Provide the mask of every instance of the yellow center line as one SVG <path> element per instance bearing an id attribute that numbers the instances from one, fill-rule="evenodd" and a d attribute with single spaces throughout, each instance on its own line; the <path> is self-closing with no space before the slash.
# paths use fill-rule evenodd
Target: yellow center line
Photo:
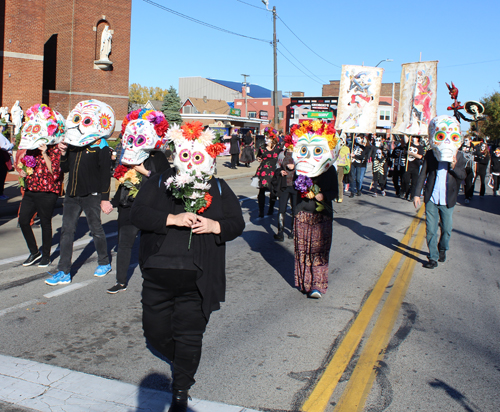
<path id="1" fill-rule="evenodd" d="M 408 230 L 400 243 L 400 248 L 394 253 L 366 301 L 360 311 L 353 324 L 345 336 L 319 381 L 302 407 L 301 410 L 305 412 L 323 412 L 327 406 L 330 399 L 341 377 L 355 352 L 378 305 L 403 256 L 402 252 L 410 241 L 416 229 L 420 223 L 425 207 L 421 207 L 416 216 L 412 221 Z"/>
<path id="2" fill-rule="evenodd" d="M 413 243 L 410 254 L 414 257 L 407 257 L 404 262 L 377 320 L 346 387 L 335 409 L 335 412 L 349 412 L 362 411 L 376 375 L 376 370 L 375 366 L 383 359 L 386 347 L 389 341 L 392 331 L 411 280 L 414 268 L 417 261 L 416 256 L 423 242 L 425 234 L 425 225 L 422 224 Z"/>

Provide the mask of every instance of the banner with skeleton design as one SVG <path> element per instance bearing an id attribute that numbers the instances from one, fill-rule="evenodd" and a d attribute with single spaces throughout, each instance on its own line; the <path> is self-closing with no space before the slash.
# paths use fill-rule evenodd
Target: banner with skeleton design
<path id="1" fill-rule="evenodd" d="M 402 65 L 399 106 L 397 121 L 393 131 L 399 133 L 418 136 L 427 135 L 429 123 L 436 115 L 437 77 L 437 61 L 426 61 L 428 62 L 408 63 Z"/>
<path id="2" fill-rule="evenodd" d="M 337 116 L 336 129 L 349 133 L 376 133 L 376 127 L 378 108 L 383 72 L 382 68 L 362 66 L 347 65 L 343 65 L 340 85 Z"/>

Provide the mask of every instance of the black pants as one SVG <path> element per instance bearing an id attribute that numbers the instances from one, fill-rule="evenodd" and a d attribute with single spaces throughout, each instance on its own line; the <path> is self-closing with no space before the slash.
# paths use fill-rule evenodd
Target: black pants
<path id="1" fill-rule="evenodd" d="M 1 154 L 0 152 L 0 196 L 4 194 L 4 187 L 8 171 L 7 165 L 5 163 L 4 156 L 2 152 Z M 4 152 L 3 149 L 0 149 L 3 152 Z"/>
<path id="2" fill-rule="evenodd" d="M 197 271 L 157 269 L 143 269 L 143 290 L 142 295 L 144 335 L 152 346 L 172 362 L 173 370 L 173 390 L 188 390 L 195 382 L 194 377 L 200 361 L 202 348 L 202 341 L 208 320 L 202 312 L 202 299 L 196 284 Z"/>
<path id="3" fill-rule="evenodd" d="M 265 202 L 265 194 L 267 190 L 266 188 L 260 188 L 257 196 L 259 209 L 259 214 L 262 215 L 264 214 Z M 276 198 L 271 192 L 270 194 L 269 207 L 268 214 L 272 214 L 274 209 L 274 206 Z"/>
<path id="4" fill-rule="evenodd" d="M 130 208 L 126 208 L 118 207 L 118 250 L 116 260 L 116 282 L 122 284 L 127 284 L 127 276 L 132 254 L 132 249 L 139 230 L 138 228 L 130 223 Z"/>
<path id="5" fill-rule="evenodd" d="M 467 176 L 466 174 L 465 185 L 465 198 L 470 200 L 473 196 L 474 190 L 474 173 L 472 168 L 467 168 L 466 170 Z"/>
<path id="6" fill-rule="evenodd" d="M 407 171 L 404 172 L 403 177 L 403 182 L 402 191 L 405 197 L 406 198 L 415 196 L 414 192 L 418 178 L 419 172 L 419 168 L 414 166 L 411 167 L 409 166 Z"/>
<path id="7" fill-rule="evenodd" d="M 393 174 L 392 179 L 395 191 L 396 196 L 399 196 L 401 191 L 401 186 L 399 185 L 403 185 L 403 179 L 404 169 L 399 169 L 399 171 L 396 167 L 393 171 Z"/>
<path id="8" fill-rule="evenodd" d="M 479 195 L 484 197 L 485 193 L 485 186 L 486 188 L 485 179 L 487 169 L 487 165 L 484 165 L 478 164 L 477 169 L 477 173 L 476 177 L 474 181 L 474 187 L 477 177 L 480 177 L 480 191 Z"/>
<path id="9" fill-rule="evenodd" d="M 101 210 L 100 205 L 101 199 L 100 195 L 77 196 L 73 197 L 66 195 L 63 206 L 63 216 L 60 246 L 60 257 L 58 265 L 58 271 L 62 271 L 65 273 L 70 273 L 73 248 L 74 236 L 79 218 L 83 210 L 84 211 L 93 238 L 98 257 L 98 265 L 105 265 L 109 264 L 109 259 L 107 251 L 107 243 L 105 235 L 101 222 Z"/>
<path id="10" fill-rule="evenodd" d="M 19 224 L 30 253 L 35 255 L 38 251 L 38 246 L 30 224 L 33 216 L 37 213 L 40 218 L 40 222 L 42 234 L 42 255 L 50 257 L 52 238 L 52 227 L 51 222 L 53 213 L 58 197 L 57 193 L 49 192 L 35 192 L 26 190 L 21 203 L 19 214 Z"/>
<path id="11" fill-rule="evenodd" d="M 231 154 L 231 167 L 237 167 L 235 166 L 239 165 L 239 154 L 237 153 L 235 154 Z"/>
<path id="12" fill-rule="evenodd" d="M 286 213 L 287 204 L 290 199 L 290 204 L 292 215 L 292 220 L 295 213 L 295 208 L 297 201 L 297 190 L 292 186 L 288 186 L 280 193 L 279 198 L 279 213 L 282 214 Z"/>

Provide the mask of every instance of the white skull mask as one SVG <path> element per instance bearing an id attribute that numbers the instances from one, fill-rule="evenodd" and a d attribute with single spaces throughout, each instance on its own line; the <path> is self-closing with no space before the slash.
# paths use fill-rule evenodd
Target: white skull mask
<path id="1" fill-rule="evenodd" d="M 206 150 L 206 146 L 198 141 L 196 140 L 188 141 L 190 140 L 185 140 L 175 145 L 175 152 L 173 164 L 178 173 L 187 173 L 191 174 L 193 171 L 205 173 L 209 175 L 213 175 L 215 171 L 215 159 L 210 156 Z"/>
<path id="2" fill-rule="evenodd" d="M 149 153 L 156 147 L 157 143 L 161 141 L 154 128 L 154 125 L 150 122 L 144 119 L 137 119 L 129 122 L 125 128 L 125 132 L 122 137 L 123 156 L 121 160 L 122 163 L 128 165 L 140 165 L 149 157 Z"/>
<path id="3" fill-rule="evenodd" d="M 454 156 L 462 144 L 461 128 L 457 120 L 453 117 L 445 115 L 434 117 L 429 124 L 428 133 L 431 147 L 437 160 L 445 162 L 452 162 Z"/>
<path id="4" fill-rule="evenodd" d="M 87 100 L 78 103 L 75 107 L 69 114 L 66 121 L 67 133 L 64 141 L 71 145 L 81 147 L 88 145 L 99 139 L 106 139 L 113 133 L 115 125 L 115 115 L 113 109 L 107 104 L 97 100 Z"/>
<path id="5" fill-rule="evenodd" d="M 52 145 L 57 144 L 63 139 L 65 131 L 65 118 L 59 113 L 50 109 L 48 106 L 38 104 L 29 108 L 26 113 L 28 121 L 24 123 L 21 132 L 21 139 L 19 145 L 19 149 L 31 150 L 39 148 L 40 144 Z"/>
<path id="6" fill-rule="evenodd" d="M 319 135 L 312 133 L 306 133 L 299 137 L 296 145 L 294 145 L 294 150 L 292 156 L 295 164 L 296 174 L 303 175 L 310 177 L 310 178 L 318 176 L 328 169 L 334 162 L 340 149 L 340 143 L 337 143 L 337 146 L 333 150 L 329 148 L 328 140 Z"/>
<path id="7" fill-rule="evenodd" d="M 376 137 L 374 141 L 374 143 L 375 147 L 380 148 L 382 145 L 382 138 L 378 137 Z"/>

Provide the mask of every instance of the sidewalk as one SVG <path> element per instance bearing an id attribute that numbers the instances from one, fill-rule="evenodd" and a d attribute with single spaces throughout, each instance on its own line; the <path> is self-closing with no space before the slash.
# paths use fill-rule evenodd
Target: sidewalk
<path id="1" fill-rule="evenodd" d="M 14 171 L 7 174 L 4 192 L 5 195 L 9 196 L 9 199 L 5 201 L 0 201 L 0 218 L 12 218 L 16 217 L 22 197 L 18 186 L 18 173 Z M 228 167 L 230 163 L 230 156 L 221 156 L 217 158 L 217 172 L 216 177 L 228 180 L 237 178 L 246 177 L 250 178 L 255 175 L 259 162 L 255 161 L 248 167 L 239 167 L 235 170 Z M 111 181 L 112 196 L 114 193 L 115 183 L 115 179 L 111 177 L 112 183 Z M 56 207 L 61 207 L 63 198 L 60 198 L 57 203 Z"/>
<path id="2" fill-rule="evenodd" d="M 0 400 L 21 408 L 29 408 L 36 411 L 51 412 L 57 411 L 68 412 L 121 412 L 125 411 L 136 412 L 166 411 L 170 405 L 171 399 L 171 393 L 134 385 L 36 362 L 8 356 L 0 355 Z M 192 398 L 187 409 L 191 412 L 259 412 L 242 407 L 201 400 Z M 25 411 L 25 409 L 13 409 L 12 410 Z"/>

